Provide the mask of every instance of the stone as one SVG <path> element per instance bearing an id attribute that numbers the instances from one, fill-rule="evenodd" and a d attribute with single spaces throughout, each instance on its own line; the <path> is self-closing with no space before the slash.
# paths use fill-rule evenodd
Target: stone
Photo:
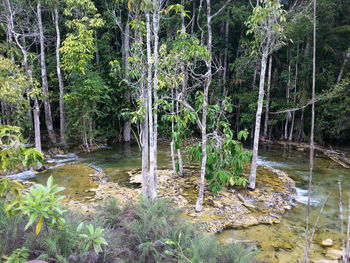
<path id="1" fill-rule="evenodd" d="M 341 250 L 333 249 L 328 249 L 326 253 L 326 257 L 328 257 L 328 258 L 336 260 L 341 258 L 342 256 L 342 252 Z"/>
<path id="2" fill-rule="evenodd" d="M 338 260 L 334 260 L 322 259 L 315 259 L 311 261 L 314 263 L 338 263 Z"/>
<path id="3" fill-rule="evenodd" d="M 325 247 L 329 247 L 333 246 L 333 240 L 329 238 L 326 239 L 321 242 L 321 245 Z"/>

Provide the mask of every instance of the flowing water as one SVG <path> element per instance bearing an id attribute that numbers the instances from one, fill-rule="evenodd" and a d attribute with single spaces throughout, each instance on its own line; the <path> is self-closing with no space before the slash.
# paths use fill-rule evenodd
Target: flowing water
<path id="1" fill-rule="evenodd" d="M 297 151 L 288 147 L 272 146 L 264 146 L 260 151 L 259 163 L 271 166 L 286 172 L 297 182 L 297 197 L 294 207 L 285 216 L 280 224 L 254 226 L 247 229 L 231 230 L 226 230 L 218 235 L 219 241 L 223 243 L 238 241 L 243 242 L 258 241 L 257 245 L 260 250 L 258 256 L 268 262 L 282 263 L 289 262 L 297 262 L 303 255 L 307 194 L 307 182 L 309 173 L 308 162 L 308 151 Z M 90 154 L 82 154 L 72 159 L 70 164 L 66 164 L 62 157 L 56 162 L 63 166 L 48 170 L 31 179 L 36 182 L 45 183 L 49 176 L 53 175 L 56 183 L 65 187 L 65 194 L 73 198 L 80 198 L 88 195 L 87 190 L 96 184 L 90 182 L 89 174 L 101 169 L 109 176 L 109 180 L 128 186 L 128 171 L 140 169 L 141 163 L 141 157 L 137 146 L 122 145 L 114 148 L 101 150 Z M 339 228 L 340 224 L 338 208 L 338 181 L 342 181 L 344 196 L 344 200 L 348 198 L 344 195 L 350 188 L 350 169 L 343 168 L 327 158 L 316 154 L 315 163 L 312 199 L 312 223 L 316 217 L 325 197 L 330 193 L 330 199 L 326 205 L 315 234 L 315 242 L 311 254 L 313 258 L 323 258 L 324 249 L 319 244 L 323 239 L 330 238 L 335 241 L 335 248 L 339 248 L 340 244 Z M 159 167 L 170 168 L 170 161 L 169 146 L 159 145 L 158 163 Z"/>

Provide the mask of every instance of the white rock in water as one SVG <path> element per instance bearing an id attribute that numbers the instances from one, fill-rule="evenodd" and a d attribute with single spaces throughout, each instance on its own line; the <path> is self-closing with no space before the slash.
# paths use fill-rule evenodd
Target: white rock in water
<path id="1" fill-rule="evenodd" d="M 326 239 L 321 242 L 322 246 L 329 247 L 333 246 L 333 240 L 329 238 Z"/>
<path id="2" fill-rule="evenodd" d="M 340 259 L 342 256 L 342 251 L 340 250 L 332 249 L 328 249 L 326 254 L 326 258 L 327 257 L 331 259 Z"/>
<path id="3" fill-rule="evenodd" d="M 338 260 L 334 260 L 322 259 L 316 259 L 311 262 L 316 263 L 338 263 Z"/>

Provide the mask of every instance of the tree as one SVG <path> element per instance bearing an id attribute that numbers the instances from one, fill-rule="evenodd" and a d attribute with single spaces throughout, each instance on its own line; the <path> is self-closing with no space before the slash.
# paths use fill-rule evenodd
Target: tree
<path id="1" fill-rule="evenodd" d="M 308 263 L 309 261 L 311 242 L 310 233 L 309 234 L 310 226 L 311 200 L 312 188 L 313 173 L 314 163 L 314 138 L 315 116 L 315 101 L 316 95 L 315 97 L 316 89 L 316 26 L 317 20 L 316 16 L 317 0 L 313 0 L 313 50 L 312 54 L 313 58 L 312 83 L 312 108 L 311 122 L 310 145 L 309 168 L 308 198 L 307 213 L 306 224 L 305 239 L 306 237 L 305 248 L 305 254 L 304 263 Z"/>
<path id="2" fill-rule="evenodd" d="M 132 6 L 132 1 L 120 0 L 116 1 L 112 0 L 112 3 L 106 2 L 106 7 L 115 24 L 118 28 L 120 32 L 121 42 L 121 54 L 122 52 L 121 61 L 122 70 L 123 72 L 122 77 L 124 81 L 128 88 L 124 96 L 127 104 L 129 108 L 125 108 L 123 116 L 124 122 L 123 129 L 123 142 L 130 142 L 131 138 L 131 119 L 130 114 L 125 114 L 131 111 L 130 107 L 131 101 L 131 91 L 129 71 L 130 71 L 129 61 L 130 53 L 130 48 L 132 44 L 132 40 L 130 29 L 130 21 L 134 18 L 135 14 Z M 130 8 L 126 7 L 129 5 Z"/>
<path id="3" fill-rule="evenodd" d="M 263 137 L 265 140 L 269 137 L 267 136 L 268 130 L 269 110 L 270 104 L 270 100 L 271 82 L 272 68 L 273 58 L 271 54 L 269 57 L 268 80 L 267 86 L 266 101 L 266 106 L 264 124 L 264 128 Z"/>
<path id="4" fill-rule="evenodd" d="M 108 88 L 101 77 L 92 69 L 91 65 L 94 55 L 96 47 L 94 43 L 95 37 L 95 30 L 104 24 L 93 2 L 89 0 L 84 1 L 74 0 L 66 0 L 67 5 L 64 11 L 65 15 L 72 19 L 67 21 L 67 25 L 71 30 L 64 41 L 61 50 L 63 55 L 62 60 L 62 67 L 68 73 L 68 77 L 71 84 L 71 92 L 66 95 L 66 100 L 69 105 L 69 115 L 72 129 L 77 131 L 87 151 L 89 151 L 93 143 L 94 136 L 93 125 L 94 117 L 99 113 L 97 109 L 97 103 L 108 99 Z"/>
<path id="5" fill-rule="evenodd" d="M 282 24 L 286 21 L 285 16 L 285 12 L 282 8 L 282 5 L 277 1 L 273 0 L 260 0 L 260 3 L 253 9 L 253 13 L 246 22 L 248 29 L 247 34 L 252 34 L 254 38 L 254 44 L 256 49 L 261 55 L 261 68 L 260 72 L 259 93 L 258 104 L 256 113 L 253 150 L 253 156 L 250 173 L 249 182 L 249 189 L 255 189 L 256 179 L 257 162 L 259 142 L 260 134 L 261 118 L 263 103 L 264 93 L 265 77 L 267 61 L 268 56 L 275 50 L 282 46 L 285 38 Z"/>
<path id="6" fill-rule="evenodd" d="M 43 97 L 45 117 L 45 121 L 49 137 L 52 143 L 56 143 L 56 137 L 53 126 L 53 123 L 51 111 L 50 99 L 48 86 L 47 71 L 45 57 L 45 50 L 44 31 L 42 19 L 41 8 L 41 1 L 39 0 L 37 3 L 37 18 L 39 31 L 40 49 L 40 58 L 41 74 L 42 88 L 44 97 Z"/>
<path id="7" fill-rule="evenodd" d="M 61 70 L 60 45 L 61 47 L 61 36 L 59 22 L 59 13 L 57 3 L 54 9 L 54 18 L 56 33 L 56 68 L 59 87 L 59 104 L 60 126 L 60 141 L 63 146 L 67 146 L 66 137 L 66 124 L 64 98 L 64 94 L 65 94 L 63 78 Z"/>

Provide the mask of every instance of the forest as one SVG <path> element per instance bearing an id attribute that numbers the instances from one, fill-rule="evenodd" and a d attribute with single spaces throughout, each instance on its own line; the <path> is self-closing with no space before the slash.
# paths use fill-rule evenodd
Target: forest
<path id="1" fill-rule="evenodd" d="M 341 0 L 20 0 L 0 0 L 0 263 L 41 262 L 144 262 L 219 263 L 350 262 L 350 257 L 350 50 L 350 1 Z"/>

